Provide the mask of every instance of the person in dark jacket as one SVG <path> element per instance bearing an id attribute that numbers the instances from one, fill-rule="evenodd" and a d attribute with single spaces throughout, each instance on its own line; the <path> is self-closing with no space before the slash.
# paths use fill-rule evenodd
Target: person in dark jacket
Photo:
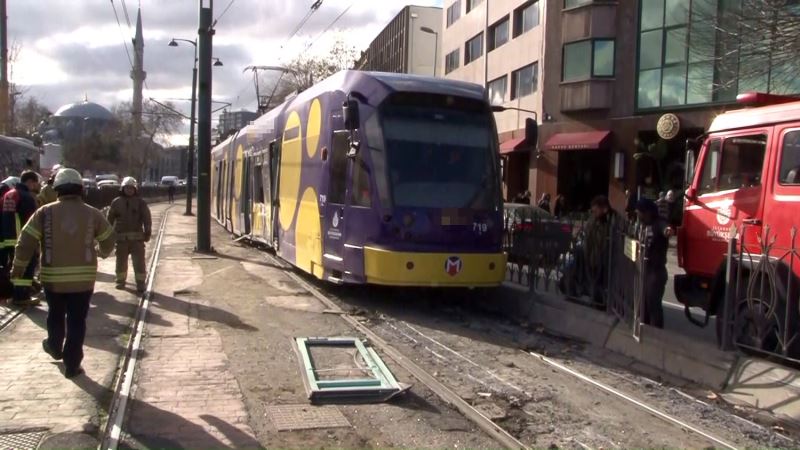
<path id="1" fill-rule="evenodd" d="M 558 195 L 556 198 L 554 207 L 553 208 L 553 215 L 558 218 L 560 218 L 567 214 L 566 199 L 565 195 Z"/>
<path id="2" fill-rule="evenodd" d="M 642 323 L 663 329 L 664 323 L 662 300 L 668 278 L 668 273 L 666 268 L 669 232 L 666 222 L 660 217 L 658 205 L 650 199 L 641 199 L 637 204 L 637 213 L 640 221 L 644 227 L 642 234 L 644 250 L 644 268 L 645 274 L 644 297 L 644 305 L 642 317 Z"/>
<path id="3" fill-rule="evenodd" d="M 550 206 L 551 197 L 549 193 L 543 193 L 537 205 L 540 208 L 548 212 L 549 213 L 551 213 L 551 204 Z"/>
<path id="4" fill-rule="evenodd" d="M 35 195 L 39 189 L 39 176 L 33 171 L 24 171 L 20 177 L 20 183 L 3 195 L 2 218 L 2 225 L 1 229 L 3 237 L 2 243 L 5 247 L 10 249 L 9 259 L 13 259 L 13 251 L 23 225 L 27 222 L 37 209 L 37 203 Z M 34 272 L 38 264 L 38 259 L 34 256 L 29 262 L 21 277 L 11 279 L 14 289 L 12 303 L 21 306 L 38 304 L 38 299 L 31 299 Z"/>

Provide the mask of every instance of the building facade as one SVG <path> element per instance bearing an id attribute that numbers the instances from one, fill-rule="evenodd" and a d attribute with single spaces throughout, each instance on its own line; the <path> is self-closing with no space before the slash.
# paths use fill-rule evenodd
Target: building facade
<path id="1" fill-rule="evenodd" d="M 361 70 L 412 74 L 432 76 L 440 75 L 435 65 L 438 59 L 441 35 L 441 23 L 442 9 L 435 7 L 407 6 L 400 11 L 369 45 L 356 63 L 355 68 Z"/>
<path id="2" fill-rule="evenodd" d="M 542 117 L 543 109 L 540 73 L 545 52 L 544 31 L 544 1 L 516 0 L 446 0 L 442 25 L 443 30 L 442 47 L 443 55 L 439 62 L 441 72 L 446 78 L 477 83 L 486 86 L 490 100 L 494 105 L 501 105 L 512 109 L 496 114 L 498 133 L 500 137 L 504 168 L 504 191 L 508 199 L 528 189 L 529 171 L 532 145 L 523 141 L 525 120 L 530 117 Z"/>
<path id="3" fill-rule="evenodd" d="M 550 0 L 528 1 L 496 0 L 445 0 L 442 65 L 447 77 L 480 83 L 489 80 L 489 94 L 495 103 L 536 111 L 540 123 L 538 143 L 522 142 L 524 120 L 514 121 L 514 114 L 523 112 L 508 111 L 497 114 L 507 198 L 525 187 L 537 197 L 545 193 L 564 196 L 570 209 L 585 212 L 592 197 L 607 194 L 616 208 L 624 207 L 626 189 L 651 198 L 668 189 L 682 190 L 686 139 L 701 136 L 715 116 L 728 109 L 741 107 L 735 103 L 737 94 L 753 90 L 778 94 L 800 94 L 800 77 L 786 76 L 789 61 L 759 60 L 756 55 L 769 53 L 750 50 L 757 40 L 744 42 L 738 26 L 747 16 L 737 0 Z M 534 94 L 514 99 L 514 71 L 536 61 L 539 70 Z M 511 26 L 510 41 L 497 48 L 496 36 L 504 36 L 502 21 L 508 16 Z M 477 37 L 489 51 L 488 76 L 481 73 L 482 49 L 472 40 Z M 508 75 L 507 95 L 500 96 L 502 81 L 493 89 L 494 81 Z M 538 20 L 533 20 L 523 12 L 537 4 Z M 517 20 L 532 26 L 528 31 L 517 35 Z M 480 17 L 486 10 L 488 1 L 489 20 Z M 481 57 L 472 59 L 473 47 Z"/>
<path id="4" fill-rule="evenodd" d="M 258 113 L 244 110 L 236 111 L 230 111 L 224 110 L 220 115 L 218 119 L 218 125 L 217 129 L 222 141 L 222 139 L 226 136 L 243 128 L 258 117 Z"/>

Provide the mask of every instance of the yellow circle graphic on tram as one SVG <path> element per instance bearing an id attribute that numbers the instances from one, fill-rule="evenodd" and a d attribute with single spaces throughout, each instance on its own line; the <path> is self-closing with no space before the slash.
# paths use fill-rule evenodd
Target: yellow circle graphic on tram
<path id="1" fill-rule="evenodd" d="M 308 156 L 312 158 L 314 157 L 318 150 L 318 146 L 320 138 L 322 120 L 321 105 L 319 99 L 315 99 L 312 103 L 308 115 L 306 135 L 306 148 Z"/>
<path id="2" fill-rule="evenodd" d="M 317 199 L 317 194 L 313 187 L 308 187 L 304 192 L 300 203 L 297 221 L 295 238 L 296 244 L 296 257 L 295 262 L 296 266 L 318 277 L 322 277 L 322 254 L 321 231 L 320 214 Z"/>
<path id="3" fill-rule="evenodd" d="M 235 162 L 233 178 L 233 194 L 232 208 L 233 213 L 231 218 L 234 230 L 243 232 L 245 231 L 241 228 L 243 224 L 240 223 L 240 211 L 242 196 L 242 188 L 244 176 L 243 170 L 244 166 L 244 154 L 243 146 L 239 145 L 236 149 L 235 158 Z"/>
<path id="4" fill-rule="evenodd" d="M 280 206 L 279 220 L 283 231 L 289 231 L 297 208 L 301 178 L 302 158 L 302 127 L 300 117 L 297 112 L 292 112 L 288 118 L 284 130 L 281 149 L 280 182 L 279 188 Z"/>

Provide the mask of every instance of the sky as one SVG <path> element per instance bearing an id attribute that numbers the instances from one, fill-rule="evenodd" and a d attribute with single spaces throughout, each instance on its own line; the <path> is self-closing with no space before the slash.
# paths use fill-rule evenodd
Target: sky
<path id="1" fill-rule="evenodd" d="M 132 96 L 131 66 L 123 42 L 133 57 L 131 40 L 135 32 L 137 9 L 141 8 L 145 46 L 144 65 L 147 76 L 144 97 L 171 101 L 188 115 L 193 55 L 192 45 L 185 43 L 176 48 L 167 45 L 171 38 L 196 39 L 199 0 L 8 0 L 8 39 L 19 51 L 11 68 L 10 81 L 25 88 L 25 95 L 35 97 L 53 112 L 63 105 L 88 99 L 110 109 L 116 103 L 130 100 Z M 363 49 L 409 0 L 325 0 L 293 39 L 287 38 L 310 10 L 313 0 L 215 0 L 214 15 L 217 19 L 213 53 L 224 65 L 213 69 L 213 97 L 218 108 L 232 102 L 232 109 L 255 109 L 255 91 L 251 73 L 242 73 L 248 65 L 279 65 L 292 60 L 310 43 L 315 42 L 309 52 L 324 52 L 338 35 L 359 50 Z M 442 0 L 412 0 L 413 5 L 441 6 Z M 189 137 L 182 134 L 171 137 L 171 143 L 184 144 Z M 322 33 L 348 7 L 347 13 L 326 34 Z M 112 5 L 116 7 L 119 26 Z"/>

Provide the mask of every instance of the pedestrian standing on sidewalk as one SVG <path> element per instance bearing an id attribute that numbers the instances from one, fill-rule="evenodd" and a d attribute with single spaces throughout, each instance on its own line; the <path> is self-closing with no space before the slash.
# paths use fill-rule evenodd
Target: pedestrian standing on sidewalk
<path id="1" fill-rule="evenodd" d="M 116 289 L 124 289 L 127 277 L 128 257 L 130 255 L 133 263 L 137 292 L 144 292 L 146 279 L 145 242 L 149 242 L 151 235 L 151 215 L 148 205 L 138 194 L 137 181 L 132 177 L 125 177 L 121 186 L 121 195 L 112 202 L 108 212 L 108 220 L 114 227 L 116 234 Z"/>
<path id="2" fill-rule="evenodd" d="M 84 203 L 82 196 L 83 185 L 81 176 L 76 170 L 64 168 L 55 176 L 54 187 L 58 195 L 58 200 L 37 210 L 22 230 L 15 252 L 12 277 L 20 277 L 30 264 L 37 251 L 41 250 L 42 256 L 41 280 L 43 284 L 48 307 L 47 325 L 48 337 L 42 342 L 43 350 L 56 360 L 64 359 L 65 377 L 72 378 L 84 372 L 81 366 L 86 328 L 86 321 L 97 275 L 97 256 L 107 258 L 113 249 L 114 241 L 114 230 L 100 211 Z M 95 246 L 95 242 L 99 243 L 99 250 Z"/>
<path id="3" fill-rule="evenodd" d="M 175 185 L 176 184 L 172 183 L 168 185 L 168 196 L 169 202 L 170 204 L 174 203 L 174 197 L 176 189 Z"/>
<path id="4" fill-rule="evenodd" d="M 644 305 L 642 319 L 643 323 L 659 328 L 663 328 L 664 324 L 662 300 L 668 278 L 668 273 L 666 268 L 669 232 L 667 224 L 659 215 L 659 209 L 654 201 L 647 199 L 641 199 L 637 204 L 637 213 L 640 221 L 644 228 L 642 233 L 644 249 L 644 270 L 645 274 L 644 295 Z"/>
<path id="5" fill-rule="evenodd" d="M 37 204 L 35 196 L 39 190 L 39 177 L 34 171 L 24 171 L 20 177 L 20 182 L 3 196 L 2 209 L 2 224 L 3 242 L 6 247 L 13 249 L 20 235 L 22 226 L 27 222 L 37 209 Z M 16 277 L 12 276 L 11 280 L 14 286 L 12 303 L 19 306 L 36 305 L 40 301 L 31 297 L 34 273 L 38 265 L 36 252 L 28 259 L 29 265 Z M 13 259 L 12 255 L 9 259 Z"/>

